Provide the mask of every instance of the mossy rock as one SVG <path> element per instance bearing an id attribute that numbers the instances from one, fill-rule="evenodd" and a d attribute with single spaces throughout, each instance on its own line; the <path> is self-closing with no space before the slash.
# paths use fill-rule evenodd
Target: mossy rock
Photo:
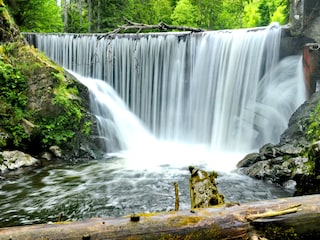
<path id="1" fill-rule="evenodd" d="M 190 181 L 190 190 L 191 208 L 203 208 L 210 207 L 223 204 L 224 202 L 224 196 L 219 193 L 217 186 L 216 179 L 218 175 L 217 173 L 213 171 L 208 173 L 195 167 L 191 166 L 189 168 L 191 174 Z"/>
<path id="2" fill-rule="evenodd" d="M 315 194 L 319 194 L 320 192 L 320 141 L 313 143 L 310 147 L 308 153 L 307 151 L 308 157 L 308 161 L 304 163 L 304 174 L 301 175 L 296 177 L 296 182 L 297 182 L 295 195 Z"/>
<path id="3" fill-rule="evenodd" d="M 2 0 L 0 2 L 0 42 L 10 42 L 21 41 L 22 39 L 21 35 L 20 37 L 20 32 L 18 28 L 11 17 L 6 6 L 5 5 Z"/>
<path id="4" fill-rule="evenodd" d="M 0 66 L 1 70 L 0 79 L 0 100 L 1 104 L 0 113 L 0 124 L 5 132 L 12 136 L 12 141 L 6 142 L 1 142 L 9 149 L 17 149 L 36 154 L 54 145 L 60 146 L 63 150 L 71 150 L 79 147 L 80 140 L 88 139 L 91 133 L 91 117 L 84 105 L 82 99 L 79 97 L 78 84 L 75 80 L 65 73 L 63 68 L 59 67 L 37 50 L 22 42 L 16 42 L 3 44 L 0 49 Z"/>

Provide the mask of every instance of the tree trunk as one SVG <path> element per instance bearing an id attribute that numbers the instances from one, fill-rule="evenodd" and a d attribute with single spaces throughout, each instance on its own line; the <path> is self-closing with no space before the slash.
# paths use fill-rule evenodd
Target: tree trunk
<path id="1" fill-rule="evenodd" d="M 64 21 L 64 32 L 67 32 L 68 30 L 68 4 L 66 0 L 64 2 L 63 10 L 63 14 L 64 18 L 63 17 Z"/>
<path id="2" fill-rule="evenodd" d="M 79 20 L 80 28 L 82 28 L 83 21 L 82 16 L 83 7 L 82 4 L 82 0 L 79 0 L 78 4 L 79 12 Z"/>
<path id="3" fill-rule="evenodd" d="M 97 28 L 97 32 L 100 32 L 101 28 L 101 2 L 102 1 L 98 0 L 98 11 L 97 9 L 98 13 L 98 19 Z"/>
<path id="4" fill-rule="evenodd" d="M 307 196 L 261 201 L 232 206 L 228 204 L 218 208 L 214 208 L 194 209 L 190 211 L 180 211 L 172 212 L 135 215 L 125 217 L 105 219 L 99 218 L 76 222 L 68 223 L 46 224 L 5 228 L 0 229 L 0 240 L 5 239 L 24 240 L 33 239 L 71 239 L 88 239 L 92 240 L 97 239 L 210 239 L 258 239 L 258 237 L 264 237 L 268 239 L 319 239 L 320 235 L 320 230 L 319 226 L 320 218 L 320 195 L 312 195 Z"/>
<path id="5" fill-rule="evenodd" d="M 88 32 L 91 33 L 92 31 L 92 0 L 88 0 Z"/>

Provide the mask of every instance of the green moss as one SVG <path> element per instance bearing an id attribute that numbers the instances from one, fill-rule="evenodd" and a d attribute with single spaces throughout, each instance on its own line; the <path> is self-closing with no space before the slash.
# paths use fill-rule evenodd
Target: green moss
<path id="1" fill-rule="evenodd" d="M 217 240 L 221 240 L 220 231 L 219 229 L 214 223 L 212 227 L 207 229 L 191 230 L 187 230 L 183 233 L 179 233 L 175 234 L 174 233 L 170 234 L 171 233 L 163 233 L 159 239 L 164 240 L 189 240 L 201 240 L 206 239 Z"/>
<path id="2" fill-rule="evenodd" d="M 28 102 L 27 93 L 28 87 L 26 78 L 25 77 L 17 66 L 10 63 L 5 55 L 10 48 L 7 48 L 7 45 L 4 45 L 1 52 L 0 59 L 0 124 L 6 131 L 11 133 L 13 137 L 13 145 L 18 146 L 23 145 L 23 142 L 28 139 L 28 135 L 21 124 L 22 119 L 30 117 L 30 114 L 26 110 L 27 100 Z"/>
<path id="3" fill-rule="evenodd" d="M 306 133 L 306 137 L 308 141 L 312 142 L 316 141 L 320 139 L 320 104 L 318 104 L 314 110 L 314 112 L 310 115 L 308 128 Z"/>
<path id="4" fill-rule="evenodd" d="M 0 47 L 0 126 L 5 126 L 4 130 L 13 136 L 12 144 L 18 148 L 26 149 L 31 144 L 40 146 L 41 149 L 54 145 L 64 147 L 68 144 L 72 144 L 77 132 L 82 132 L 89 136 L 91 129 L 91 122 L 84 120 L 85 115 L 85 111 L 78 96 L 78 89 L 71 79 L 66 78 L 62 68 L 56 65 L 42 54 L 38 53 L 37 50 L 27 45 L 16 43 L 8 43 Z M 31 133 L 26 130 L 23 124 L 25 118 L 36 127 Z M 32 97 L 35 102 L 39 98 L 43 98 L 35 104 L 41 104 L 44 106 L 37 106 L 35 110 L 27 105 Z M 31 84 L 36 89 L 31 92 L 30 88 Z M 46 103 L 40 103 L 42 100 Z"/>
<path id="5" fill-rule="evenodd" d="M 279 239 L 284 240 L 297 240 L 301 239 L 297 233 L 295 232 L 294 228 L 290 227 L 286 227 L 278 226 L 274 224 L 267 224 L 267 226 L 266 226 L 261 229 L 259 229 L 260 234 L 270 240 L 275 240 Z"/>
<path id="6" fill-rule="evenodd" d="M 88 121 L 85 121 L 83 125 L 83 129 L 82 127 L 81 132 L 87 136 L 89 136 L 91 133 L 92 122 Z"/>

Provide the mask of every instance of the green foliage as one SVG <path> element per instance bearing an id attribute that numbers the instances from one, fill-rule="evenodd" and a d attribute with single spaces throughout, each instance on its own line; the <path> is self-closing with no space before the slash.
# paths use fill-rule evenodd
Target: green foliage
<path id="1" fill-rule="evenodd" d="M 243 26 L 242 21 L 243 23 L 243 17 L 244 7 L 245 2 L 241 0 L 223 0 L 222 5 L 222 9 L 218 14 L 218 16 L 215 25 L 215 29 L 227 29 L 242 28 Z"/>
<path id="2" fill-rule="evenodd" d="M 4 98 L 6 102 L 13 106 L 18 108 L 22 108 L 26 106 L 27 101 L 27 97 L 26 96 L 23 92 L 27 88 L 27 84 L 25 78 L 22 76 L 20 71 L 9 64 L 5 63 L 4 62 L 0 60 L 0 96 Z"/>
<path id="3" fill-rule="evenodd" d="M 37 146 L 38 150 L 44 149 L 55 144 L 61 147 L 66 147 L 72 143 L 76 134 L 82 132 L 86 134 L 90 134 L 90 122 L 84 122 L 84 110 L 78 97 L 78 91 L 72 80 L 65 77 L 62 68 L 56 67 L 46 58 L 42 55 L 37 53 L 35 49 L 25 46 L 11 43 L 0 47 L 0 128 L 11 135 L 11 140 L 10 144 L 19 149 L 25 150 L 31 145 Z M 44 89 L 41 95 L 41 100 L 34 104 L 39 105 L 34 110 L 28 107 L 29 86 L 30 82 L 35 86 L 34 82 L 39 74 L 46 80 L 39 80 L 39 90 Z M 31 130 L 26 127 L 26 122 L 34 126 Z M 0 146 L 4 147 L 7 143 L 2 141 Z M 41 106 L 43 100 L 47 105 Z"/>
<path id="4" fill-rule="evenodd" d="M 75 134 L 75 132 L 68 128 L 70 128 L 68 121 L 69 121 L 68 117 L 63 115 L 59 116 L 54 118 L 48 118 L 50 117 L 44 118 L 46 117 L 42 118 L 42 122 L 40 123 L 41 129 L 41 137 L 42 135 L 41 141 L 44 146 L 48 147 L 53 145 L 57 145 L 60 146 L 65 143 L 71 140 Z M 69 127 L 65 130 L 66 125 Z"/>
<path id="5" fill-rule="evenodd" d="M 223 0 L 190 0 L 191 4 L 195 7 L 199 9 L 199 17 L 198 26 L 205 29 L 215 29 L 218 18 L 219 15 L 222 10 L 223 12 Z"/>
<path id="6" fill-rule="evenodd" d="M 3 53 L 1 54 L 0 61 L 0 125 L 3 129 L 12 134 L 13 140 L 13 144 L 17 146 L 21 145 L 29 137 L 20 123 L 23 119 L 28 117 L 28 114 L 24 111 L 27 103 L 27 97 L 26 92 L 28 88 L 27 82 L 25 78 L 21 73 L 19 69 L 8 62 L 8 59 L 5 58 L 5 53 L 10 52 L 12 49 L 13 44 L 11 45 L 4 45 L 2 48 Z"/>
<path id="7" fill-rule="evenodd" d="M 284 24 L 287 22 L 289 13 L 288 8 L 288 0 L 260 0 L 259 2 L 258 0 L 259 6 L 259 10 L 261 18 L 260 23 L 261 26 L 265 26 L 274 21 L 278 21 L 279 23 Z"/>
<path id="8" fill-rule="evenodd" d="M 5 1 L 10 5 L 16 22 L 20 27 L 22 31 L 47 32 L 58 32 L 62 31 L 71 32 L 107 32 L 112 30 L 125 23 L 125 18 L 135 22 L 149 24 L 157 24 L 160 22 L 177 25 L 185 25 L 193 27 L 200 27 L 206 29 L 230 29 L 248 27 L 266 26 L 275 21 L 285 25 L 288 21 L 289 11 L 289 0 L 77 0 L 67 1 L 63 0 L 61 8 L 57 6 L 55 0 L 44 1 L 40 0 L 27 1 L 23 0 L 15 0 L 16 4 L 9 4 L 14 1 Z M 63 27 L 63 20 L 66 25 Z"/>
<path id="9" fill-rule="evenodd" d="M 256 1 L 252 1 L 251 3 L 247 3 L 244 8 L 243 25 L 243 27 L 248 28 L 257 27 L 255 26 L 260 26 L 261 18 L 259 10 L 259 6 Z"/>
<path id="10" fill-rule="evenodd" d="M 314 112 L 310 115 L 309 123 L 310 122 L 309 126 L 308 127 L 306 137 L 308 141 L 312 142 L 320 140 L 320 104 L 315 108 Z"/>
<path id="11" fill-rule="evenodd" d="M 89 136 L 91 132 L 91 130 L 92 122 L 88 121 L 86 121 L 83 125 L 82 133 L 86 135 L 87 136 Z"/>
<path id="12" fill-rule="evenodd" d="M 198 25 L 200 18 L 200 10 L 198 6 L 194 6 L 190 1 L 191 0 L 179 0 L 175 8 L 171 17 L 173 25 L 178 25 L 194 27 L 198 27 L 200 25 Z"/>
<path id="13" fill-rule="evenodd" d="M 65 84 L 65 80 L 63 74 L 59 73 L 52 73 L 60 84 L 54 89 L 54 96 L 52 104 L 64 110 L 57 117 L 47 116 L 41 118 L 39 124 L 41 131 L 41 140 L 42 144 L 46 147 L 54 145 L 61 145 L 71 141 L 75 135 L 76 132 L 79 131 L 79 127 L 83 130 L 82 124 L 83 114 L 83 110 L 79 103 L 76 99 L 78 92 L 77 88 L 73 87 L 69 87 Z M 83 127 L 87 129 L 87 125 Z"/>
<path id="14" fill-rule="evenodd" d="M 279 22 L 281 24 L 286 24 L 288 20 L 287 7 L 283 5 L 279 5 L 281 6 L 278 6 L 276 10 L 273 14 L 271 18 L 271 22 Z"/>
<path id="15" fill-rule="evenodd" d="M 153 8 L 153 4 L 151 0 L 128 0 L 128 4 L 126 8 L 126 18 L 127 18 L 132 21 L 144 23 L 148 24 L 152 24 L 155 22 Z"/>
<path id="16" fill-rule="evenodd" d="M 65 27 L 65 31 L 74 33 L 76 32 L 80 33 L 84 33 L 87 32 L 89 24 L 88 19 L 88 11 L 87 4 L 83 3 L 79 6 L 79 5 L 73 2 L 72 2 L 67 5 L 67 24 Z"/>
<path id="17" fill-rule="evenodd" d="M 61 9 L 57 5 L 55 0 L 45 0 L 47 1 L 39 0 L 35 0 L 29 1 L 21 0 L 11 1 L 7 0 L 9 1 L 5 1 L 11 9 L 14 18 L 21 31 L 30 32 L 63 32 L 63 24 L 61 16 Z"/>
<path id="18" fill-rule="evenodd" d="M 171 24 L 171 17 L 173 10 L 172 6 L 171 5 L 170 0 L 153 0 L 153 4 L 152 8 L 154 13 L 154 18 L 153 23 L 156 24 L 160 22 L 165 22 L 163 23 Z"/>

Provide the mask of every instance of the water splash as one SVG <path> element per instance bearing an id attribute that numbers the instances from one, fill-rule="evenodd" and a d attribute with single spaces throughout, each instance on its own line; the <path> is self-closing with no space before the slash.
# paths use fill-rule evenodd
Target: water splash
<path id="1" fill-rule="evenodd" d="M 98 127 L 99 135 L 102 136 L 104 148 L 108 150 L 107 156 L 114 156 L 122 158 L 122 169 L 139 170 L 146 169 L 155 171 L 161 169 L 163 166 L 168 165 L 173 168 L 186 168 L 190 165 L 201 165 L 209 169 L 213 169 L 223 172 L 229 172 L 234 169 L 236 164 L 244 154 L 224 153 L 210 150 L 206 144 L 188 144 L 171 141 L 160 140 L 154 137 L 143 124 L 127 107 L 123 101 L 109 84 L 101 80 L 84 77 L 72 71 L 66 70 L 90 90 L 91 109 L 98 121 Z"/>
<path id="2" fill-rule="evenodd" d="M 112 153 L 124 150 L 129 150 L 139 149 L 147 144 L 151 144 L 156 141 L 152 134 L 144 127 L 142 122 L 133 114 L 132 114 L 123 101 L 111 86 L 105 82 L 101 80 L 84 77 L 72 71 L 68 70 L 68 72 L 84 85 L 87 86 L 90 91 L 90 101 L 92 113 L 96 116 L 99 134 L 103 139 L 102 143 L 105 150 Z"/>

